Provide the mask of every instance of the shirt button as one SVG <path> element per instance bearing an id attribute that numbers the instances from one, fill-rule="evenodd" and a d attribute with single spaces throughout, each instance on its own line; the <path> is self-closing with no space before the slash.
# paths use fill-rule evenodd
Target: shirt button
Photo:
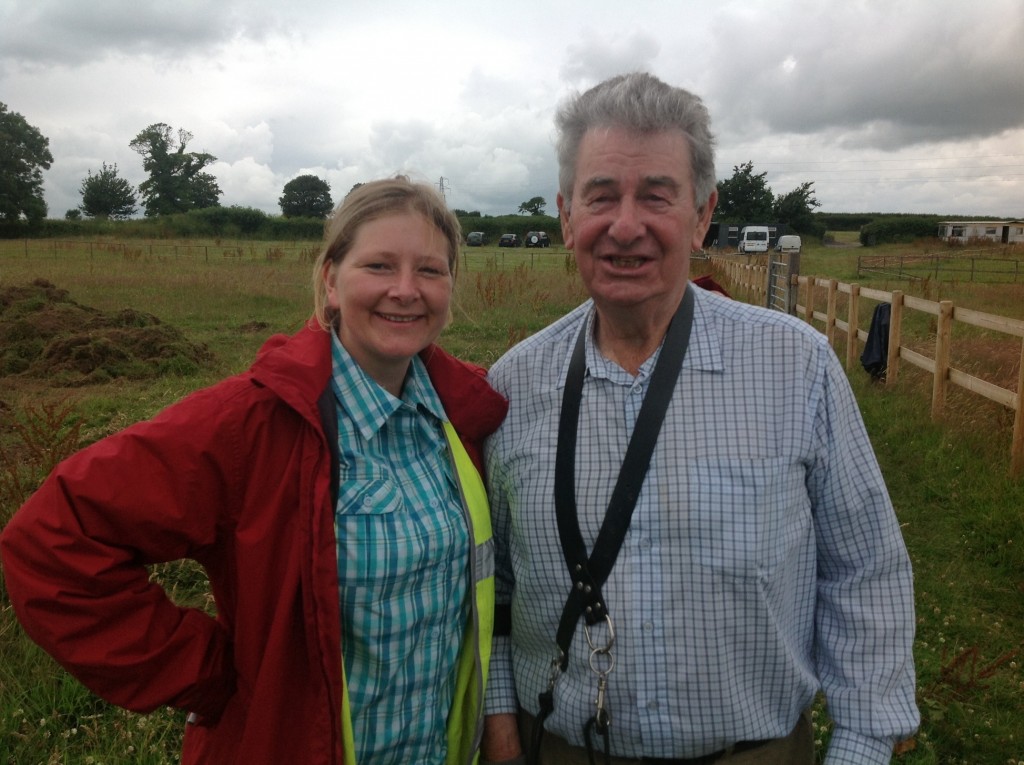
<path id="1" fill-rule="evenodd" d="M 643 538 L 640 542 L 641 549 L 646 550 L 650 550 L 652 546 L 652 540 L 649 538 Z"/>
<path id="2" fill-rule="evenodd" d="M 633 385 L 630 392 L 635 395 L 636 394 L 640 394 L 642 391 L 642 387 L 640 384 L 636 384 L 634 385 Z"/>
<path id="3" fill-rule="evenodd" d="M 647 709 L 651 711 L 655 711 L 659 708 L 659 704 L 657 700 L 652 700 L 647 703 Z"/>
<path id="4" fill-rule="evenodd" d="M 643 624 L 644 631 L 648 632 L 652 632 L 654 629 L 654 623 L 651 621 L 645 621 Z"/>

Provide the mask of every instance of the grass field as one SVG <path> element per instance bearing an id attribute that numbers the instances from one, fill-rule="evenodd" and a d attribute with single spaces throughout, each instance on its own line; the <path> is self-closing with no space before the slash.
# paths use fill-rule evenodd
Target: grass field
<path id="1" fill-rule="evenodd" d="M 918 632 L 915 649 L 924 726 L 897 761 L 908 764 L 1004 765 L 1024 760 L 1024 484 L 1007 480 L 1007 438 L 1013 414 L 965 395 L 953 395 L 947 422 L 941 425 L 929 421 L 928 376 L 908 369 L 895 386 L 880 386 L 851 371 L 852 381 L 893 498 L 915 566 Z M 270 333 L 295 331 L 309 315 L 311 253 L 295 243 L 183 243 L 176 249 L 133 243 L 132 248 L 27 249 L 23 243 L 0 243 L 0 292 L 41 279 L 67 291 L 70 301 L 109 315 L 128 310 L 151 314 L 209 352 L 130 378 L 115 376 L 72 387 L 54 385 L 57 374 L 0 374 L 0 525 L 5 521 L 56 460 L 70 450 L 153 414 L 190 391 L 245 368 Z M 177 761 L 182 715 L 165 710 L 143 717 L 118 710 L 93 697 L 29 642 L 14 621 L 5 593 L 0 598 L 0 763 L 159 764 Z M 486 366 L 515 342 L 551 322 L 585 297 L 572 261 L 561 248 L 542 250 L 471 249 L 461 259 L 452 323 L 441 340 L 450 351 Z M 914 288 L 930 300 L 953 295 L 957 304 L 1021 319 L 1024 306 L 1019 286 L 921 284 Z M 824 248 L 811 245 L 804 251 L 803 272 L 856 282 L 856 250 L 851 247 Z M 188 565 L 167 565 L 153 572 L 178 599 L 203 606 L 206 599 L 201 572 Z M 14 337 L 6 304 L 0 301 L 0 349 Z M 827 709 L 818 708 L 816 722 L 823 747 L 828 737 Z M 876 283 L 877 289 L 912 289 L 906 285 Z"/>

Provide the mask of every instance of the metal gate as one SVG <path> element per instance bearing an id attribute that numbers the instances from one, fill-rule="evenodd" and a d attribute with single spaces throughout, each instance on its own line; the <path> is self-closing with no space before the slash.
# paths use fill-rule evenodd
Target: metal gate
<path id="1" fill-rule="evenodd" d="M 796 310 L 800 255 L 799 252 L 785 253 L 770 251 L 768 259 L 767 307 L 795 315 Z"/>

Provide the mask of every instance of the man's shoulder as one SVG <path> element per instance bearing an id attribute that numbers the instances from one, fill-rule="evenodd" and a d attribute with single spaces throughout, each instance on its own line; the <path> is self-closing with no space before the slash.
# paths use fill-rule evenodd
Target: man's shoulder
<path id="1" fill-rule="evenodd" d="M 746 303 L 707 291 L 697 290 L 697 304 L 706 321 L 724 328 L 732 328 L 741 332 L 755 331 L 759 328 L 773 329 L 803 337 L 813 344 L 827 343 L 826 338 L 811 325 L 795 316 L 780 311 Z"/>

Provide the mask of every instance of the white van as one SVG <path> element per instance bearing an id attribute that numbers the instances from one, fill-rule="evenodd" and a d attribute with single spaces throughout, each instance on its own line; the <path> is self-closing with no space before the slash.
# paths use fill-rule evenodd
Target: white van
<path id="1" fill-rule="evenodd" d="M 800 236 L 796 235 L 782 235 L 778 240 L 774 249 L 778 252 L 785 253 L 800 253 L 802 244 Z"/>
<path id="2" fill-rule="evenodd" d="M 766 226 L 746 226 L 741 229 L 738 244 L 739 252 L 746 253 L 767 252 L 769 243 L 769 228 Z"/>

